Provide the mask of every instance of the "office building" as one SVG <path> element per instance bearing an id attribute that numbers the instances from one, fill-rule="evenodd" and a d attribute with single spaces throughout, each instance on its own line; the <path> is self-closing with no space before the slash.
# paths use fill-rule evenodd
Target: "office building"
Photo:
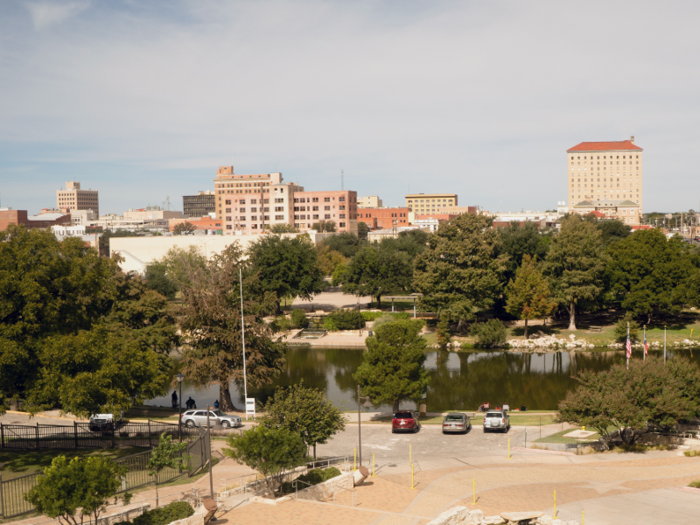
<path id="1" fill-rule="evenodd" d="M 197 195 L 183 196 L 183 213 L 184 217 L 203 217 L 216 212 L 216 195 L 214 191 L 199 191 Z"/>
<path id="2" fill-rule="evenodd" d="M 582 213 L 588 209 L 599 210 L 604 216 L 619 218 L 629 224 L 637 224 L 643 212 L 643 149 L 635 145 L 633 135 L 629 140 L 610 142 L 582 142 L 567 151 L 568 208 L 570 212 Z M 630 213 L 630 202 L 637 205 L 638 209 Z"/>
<path id="3" fill-rule="evenodd" d="M 363 222 L 368 225 L 371 230 L 392 228 L 398 226 L 409 226 L 409 212 L 408 208 L 402 207 L 382 208 L 366 207 L 358 210 L 357 218 L 359 222 Z"/>
<path id="4" fill-rule="evenodd" d="M 353 191 L 306 191 L 302 191 L 294 192 L 294 218 L 293 225 L 303 231 L 313 229 L 313 224 L 323 221 L 334 221 L 337 233 L 357 233 L 357 193 Z"/>
<path id="5" fill-rule="evenodd" d="M 447 207 L 454 207 L 458 205 L 458 199 L 457 194 L 447 193 L 441 193 L 429 194 L 420 193 L 416 194 L 410 194 L 405 196 L 406 206 L 408 209 L 416 214 L 423 214 L 440 212 Z"/>
<path id="6" fill-rule="evenodd" d="M 61 189 L 56 191 L 57 203 L 56 207 L 61 210 L 92 210 L 99 217 L 99 202 L 97 190 L 85 190 L 80 188 L 80 182 L 71 181 L 67 181 L 65 190 Z"/>
<path id="7" fill-rule="evenodd" d="M 383 207 L 382 199 L 375 195 L 376 196 L 371 196 L 361 197 L 358 201 L 358 208 L 379 208 Z"/>
<path id="8" fill-rule="evenodd" d="M 127 220 L 147 221 L 148 220 L 159 220 L 161 221 L 170 219 L 183 218 L 183 213 L 178 211 L 163 210 L 160 206 L 148 206 L 144 208 L 130 209 L 125 212 L 123 218 Z"/>

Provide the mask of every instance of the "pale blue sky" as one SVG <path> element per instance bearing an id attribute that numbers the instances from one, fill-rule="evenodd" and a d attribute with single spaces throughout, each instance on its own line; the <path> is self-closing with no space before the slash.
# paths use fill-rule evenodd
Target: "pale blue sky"
<path id="1" fill-rule="evenodd" d="M 402 204 L 405 192 L 457 191 L 462 205 L 480 205 L 492 211 L 543 210 L 566 198 L 566 149 L 582 141 L 626 140 L 631 134 L 645 151 L 644 211 L 700 208 L 700 178 L 692 159 L 700 133 L 700 33 L 697 29 L 700 4 L 691 1 L 477 2 L 188 1 L 80 0 L 59 2 L 6 0 L 0 3 L 0 203 L 32 212 L 55 205 L 55 190 L 71 179 L 98 190 L 103 213 L 162 203 L 169 195 L 173 210 L 182 208 L 182 195 L 211 188 L 217 166 L 233 164 L 237 173 L 282 172 L 284 177 L 311 190 L 340 189 L 340 169 L 345 171 L 345 187 L 362 195 L 379 194 L 389 206 Z"/>

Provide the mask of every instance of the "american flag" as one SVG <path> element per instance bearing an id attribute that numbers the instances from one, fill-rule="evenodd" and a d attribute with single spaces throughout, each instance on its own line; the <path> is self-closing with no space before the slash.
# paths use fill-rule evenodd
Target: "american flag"
<path id="1" fill-rule="evenodd" d="M 626 355 L 627 359 L 630 359 L 632 354 L 632 347 L 631 342 L 629 336 L 628 336 L 626 344 Z"/>
<path id="2" fill-rule="evenodd" d="M 644 336 L 644 355 L 647 356 L 648 354 L 648 345 L 645 333 Z"/>

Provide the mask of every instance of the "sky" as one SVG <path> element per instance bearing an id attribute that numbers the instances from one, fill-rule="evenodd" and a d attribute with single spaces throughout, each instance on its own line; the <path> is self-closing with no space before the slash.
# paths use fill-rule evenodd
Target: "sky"
<path id="1" fill-rule="evenodd" d="M 407 192 L 456 192 L 461 205 L 478 205 L 490 211 L 547 210 L 567 197 L 566 150 L 583 141 L 616 141 L 635 136 L 635 143 L 644 149 L 644 211 L 700 209 L 700 176 L 691 160 L 700 136 L 700 4 L 696 1 L 432 1 L 352 1 L 68 0 L 0 1 L 0 205 L 33 212 L 56 205 L 56 191 L 71 179 L 99 191 L 101 214 L 170 202 L 170 209 L 182 210 L 182 196 L 211 189 L 218 166 L 232 165 L 238 174 L 276 172 L 310 190 L 341 190 L 341 169 L 345 188 L 382 198 L 387 206 L 403 205 Z"/>

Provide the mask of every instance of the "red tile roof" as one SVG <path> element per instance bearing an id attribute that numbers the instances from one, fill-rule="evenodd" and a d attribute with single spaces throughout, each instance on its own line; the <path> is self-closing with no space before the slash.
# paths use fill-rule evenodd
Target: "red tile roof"
<path id="1" fill-rule="evenodd" d="M 623 141 L 599 142 L 583 142 L 567 150 L 567 152 L 582 151 L 612 151 L 629 150 L 642 151 L 643 149 L 637 146 L 630 140 Z"/>

